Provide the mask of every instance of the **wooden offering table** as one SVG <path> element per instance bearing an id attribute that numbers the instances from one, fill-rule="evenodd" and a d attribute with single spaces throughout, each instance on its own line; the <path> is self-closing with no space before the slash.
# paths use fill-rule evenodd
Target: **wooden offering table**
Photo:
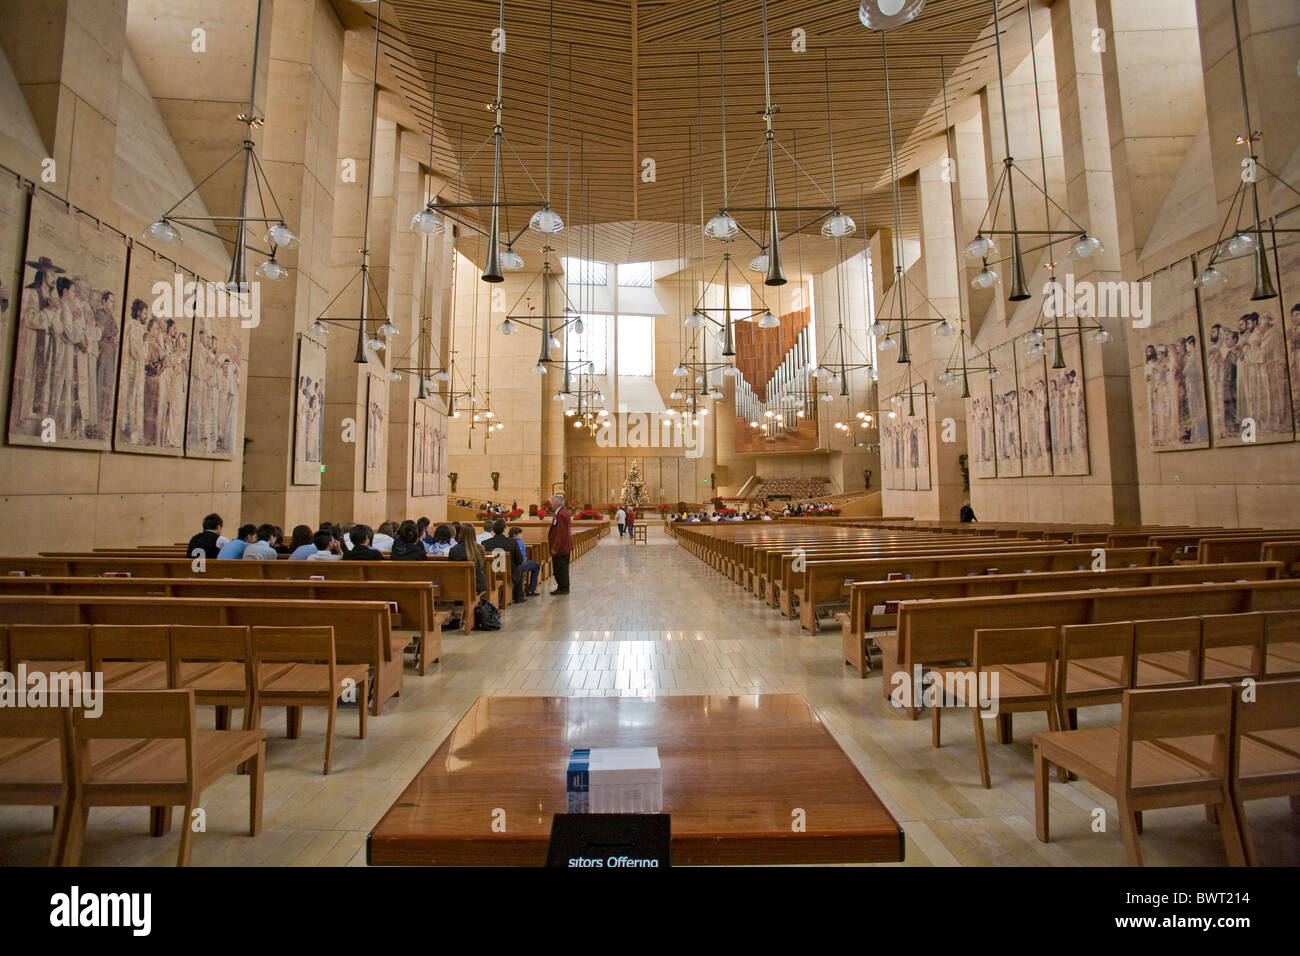
<path id="1" fill-rule="evenodd" d="M 572 748 L 657 745 L 661 763 L 664 812 L 671 814 L 673 865 L 711 865 L 882 862 L 903 860 L 903 831 L 801 695 L 771 694 L 748 696 L 670 696 L 654 698 L 480 697 L 369 835 L 367 853 L 371 865 L 544 865 L 553 815 L 566 811 L 565 771 Z"/>

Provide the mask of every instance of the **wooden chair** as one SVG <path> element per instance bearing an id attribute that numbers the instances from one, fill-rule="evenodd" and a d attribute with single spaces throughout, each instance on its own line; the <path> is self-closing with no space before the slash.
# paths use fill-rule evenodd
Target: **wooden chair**
<path id="1" fill-rule="evenodd" d="M 981 782 L 985 790 L 991 786 L 984 730 L 985 717 L 978 695 L 987 688 L 993 713 L 1000 721 L 1017 712 L 1045 712 L 1050 730 L 1059 730 L 1056 683 L 1060 643 L 1059 630 L 1053 627 L 1032 628 L 984 629 L 976 630 L 972 668 L 936 668 L 931 672 L 972 713 Z M 941 712 L 945 707 L 936 705 L 932 710 L 932 745 L 939 747 Z"/>
<path id="2" fill-rule="evenodd" d="M 241 626 L 173 626 L 171 630 L 172 652 L 172 686 L 193 690 L 197 706 L 211 705 L 216 707 L 215 727 L 219 730 L 230 729 L 232 707 L 240 707 L 243 713 L 243 730 L 252 729 L 252 695 L 255 685 L 249 628 Z"/>
<path id="3" fill-rule="evenodd" d="M 64 862 L 73 866 L 79 862 L 90 808 L 97 806 L 185 807 L 178 853 L 178 866 L 190 864 L 193 833 L 192 812 L 201 805 L 202 792 L 220 777 L 247 762 L 250 780 L 250 836 L 256 836 L 261 832 L 265 741 L 264 731 L 197 731 L 195 721 L 195 698 L 191 690 L 105 692 L 103 712 L 99 717 L 87 717 L 82 710 L 73 709 L 72 722 L 80 785 L 69 828 Z"/>
<path id="4" fill-rule="evenodd" d="M 11 625 L 9 631 L 9 651 L 11 669 L 16 671 L 18 664 L 25 664 L 29 673 L 40 671 L 46 673 L 64 671 L 86 672 L 91 662 L 90 627 L 86 625 L 55 624 L 51 625 Z"/>
<path id="5" fill-rule="evenodd" d="M 171 655 L 169 627 L 165 625 L 132 626 L 112 625 L 99 625 L 91 628 L 91 650 L 92 670 L 104 675 L 104 688 L 108 690 L 153 690 L 168 689 L 171 685 L 170 661 Z"/>
<path id="6" fill-rule="evenodd" d="M 66 842 L 73 798 L 77 785 L 76 765 L 73 759 L 71 708 L 48 707 L 0 707 L 0 806 L 52 806 L 54 810 L 54 829 L 49 861 L 50 866 L 60 865 Z"/>
<path id="7" fill-rule="evenodd" d="M 1116 799 L 1127 860 L 1129 866 L 1142 866 L 1139 838 L 1144 810 L 1203 804 L 1215 808 L 1230 865 L 1245 865 L 1245 856 L 1229 783 L 1228 759 L 1232 733 L 1233 688 L 1225 683 L 1194 687 L 1124 691 L 1120 726 L 1093 729 L 1042 732 L 1034 735 L 1034 771 L 1037 836 L 1040 841 L 1049 842 L 1048 763 L 1078 775 Z M 1176 748 L 1184 739 L 1211 736 L 1209 761 L 1204 761 Z"/>
<path id="8" fill-rule="evenodd" d="M 1230 682 L 1246 678 L 1261 680 L 1264 675 L 1264 618 L 1261 612 L 1223 615 L 1207 615 L 1202 618 L 1201 657 L 1200 666 L 1202 683 Z"/>
<path id="9" fill-rule="evenodd" d="M 355 695 L 359 716 L 359 737 L 365 739 L 367 724 L 367 689 L 369 670 L 367 664 L 337 664 L 333 629 L 329 627 L 292 628 L 270 627 L 252 627 L 252 657 L 256 686 L 252 709 L 252 727 L 261 727 L 261 709 L 266 706 L 285 706 L 288 737 L 297 738 L 301 727 L 301 709 L 305 706 L 327 707 L 328 712 L 323 774 L 328 774 L 331 770 L 333 741 L 339 697 L 349 692 Z"/>
<path id="10" fill-rule="evenodd" d="M 1197 616 L 1155 620 L 1139 620 L 1134 622 L 1134 675 L 1132 685 L 1133 689 L 1156 689 L 1193 686 L 1200 684 L 1201 618 Z"/>
<path id="11" fill-rule="evenodd" d="M 1271 611 L 1264 613 L 1265 643 L 1265 676 L 1269 679 L 1300 677 L 1300 611 Z"/>
<path id="12" fill-rule="evenodd" d="M 1243 805 L 1245 801 L 1285 795 L 1290 797 L 1293 810 L 1300 813 L 1300 678 L 1282 681 L 1262 681 L 1252 687 L 1253 701 L 1246 701 L 1241 688 L 1234 693 L 1234 731 L 1230 776 L 1235 809 L 1247 861 L 1252 866 L 1256 864 L 1256 857 Z"/>

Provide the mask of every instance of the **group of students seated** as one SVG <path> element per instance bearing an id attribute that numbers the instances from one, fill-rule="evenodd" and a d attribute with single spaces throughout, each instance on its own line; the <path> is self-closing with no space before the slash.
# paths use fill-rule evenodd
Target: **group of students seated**
<path id="1" fill-rule="evenodd" d="M 724 515 L 716 513 L 698 512 L 688 512 L 684 511 L 669 517 L 669 521 L 674 521 L 694 523 L 711 522 L 727 522 L 761 520 L 772 520 L 771 516 L 765 513 L 761 515 L 756 513 L 732 514 Z"/>
<path id="2" fill-rule="evenodd" d="M 835 512 L 835 508 L 830 503 L 824 502 L 814 502 L 806 504 L 799 503 L 791 506 L 788 502 L 781 511 L 783 516 L 797 517 L 806 515 L 831 514 Z"/>
<path id="3" fill-rule="evenodd" d="M 444 557 L 454 561 L 474 561 L 478 592 L 487 591 L 486 554 L 500 550 L 508 555 L 516 601 L 536 596 L 540 565 L 528 558 L 522 528 L 514 526 L 507 531 L 505 518 L 487 518 L 480 533 L 470 523 L 454 522 L 433 527 L 429 518 L 382 523 L 376 532 L 368 525 L 349 522 L 342 525 L 325 522 L 314 532 L 308 525 L 297 525 L 286 543 L 281 528 L 269 524 L 240 526 L 234 538 L 224 537 L 222 517 L 216 513 L 205 516 L 202 531 L 190 538 L 186 555 L 217 560 L 276 560 L 285 555 L 290 560 L 328 561 L 343 560 L 425 560 L 430 557 Z"/>

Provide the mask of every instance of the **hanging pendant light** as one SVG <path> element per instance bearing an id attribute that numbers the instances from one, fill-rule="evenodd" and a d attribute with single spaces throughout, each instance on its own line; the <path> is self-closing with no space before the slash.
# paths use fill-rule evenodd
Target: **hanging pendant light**
<path id="1" fill-rule="evenodd" d="M 777 328 L 781 325 L 780 320 L 770 311 L 765 311 L 758 321 L 757 326 L 763 329 Z"/>
<path id="2" fill-rule="evenodd" d="M 299 245 L 299 239 L 287 225 L 284 221 L 279 221 L 264 233 L 263 240 L 269 245 L 277 248 L 292 249 Z"/>
<path id="3" fill-rule="evenodd" d="M 845 238 L 853 235 L 856 230 L 856 223 L 849 215 L 837 211 L 823 223 L 821 230 L 822 236 L 828 238 Z"/>
<path id="4" fill-rule="evenodd" d="M 545 235 L 551 235 L 556 234 L 563 230 L 564 224 L 560 216 L 546 203 L 530 217 L 529 228 L 535 232 Z"/>
<path id="5" fill-rule="evenodd" d="M 289 272 L 278 262 L 278 260 L 273 256 L 259 264 L 255 271 L 259 275 L 267 279 L 274 281 L 284 278 Z"/>
<path id="6" fill-rule="evenodd" d="M 704 228 L 705 235 L 711 238 L 726 241 L 733 240 L 739 230 L 739 226 L 730 214 L 723 210 L 710 219 Z"/>
<path id="7" fill-rule="evenodd" d="M 926 0 L 862 0 L 859 7 L 859 21 L 869 29 L 879 31 L 901 27 L 917 17 L 925 7 Z"/>
<path id="8" fill-rule="evenodd" d="M 161 245 L 169 245 L 183 241 L 179 232 L 164 218 L 151 223 L 143 233 L 143 237 Z"/>
<path id="9" fill-rule="evenodd" d="M 748 267 L 751 272 L 766 272 L 768 268 L 768 256 L 766 250 L 762 251 L 751 260 Z"/>
<path id="10" fill-rule="evenodd" d="M 438 213 L 431 208 L 427 207 L 414 214 L 409 225 L 410 231 L 419 232 L 425 235 L 439 235 L 445 230 L 445 219 Z"/>
<path id="11" fill-rule="evenodd" d="M 508 246 L 501 254 L 501 264 L 503 269 L 507 271 L 521 271 L 525 266 L 525 261 L 522 256 Z"/>

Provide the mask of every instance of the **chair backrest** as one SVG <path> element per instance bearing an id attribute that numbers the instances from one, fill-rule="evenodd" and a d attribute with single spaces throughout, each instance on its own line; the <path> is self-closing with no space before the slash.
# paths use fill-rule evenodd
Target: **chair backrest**
<path id="1" fill-rule="evenodd" d="M 174 662 L 235 661 L 251 660 L 250 629 L 246 626 L 178 626 L 171 626 L 172 655 Z"/>
<path id="2" fill-rule="evenodd" d="M 96 717 L 89 716 L 81 709 L 73 709 L 73 736 L 77 753 L 78 771 L 83 782 L 90 785 L 96 782 L 93 772 L 90 745 L 93 740 L 184 740 L 185 783 L 192 788 L 197 778 L 197 755 L 195 745 L 195 700 L 193 691 L 186 689 L 135 691 L 105 691 L 102 695 L 103 703 L 102 712 Z M 171 785 L 181 781 L 162 779 L 157 783 Z"/>
<path id="3" fill-rule="evenodd" d="M 1238 739 L 1244 734 L 1300 727 L 1300 678 L 1279 681 L 1258 681 L 1250 688 L 1254 700 L 1243 700 L 1244 689 L 1234 688 L 1233 698 L 1235 735 Z"/>
<path id="4" fill-rule="evenodd" d="M 270 627 L 254 626 L 251 630 L 252 655 L 255 667 L 264 662 L 321 663 L 336 664 L 334 630 L 332 626 L 303 627 Z"/>
<path id="5" fill-rule="evenodd" d="M 140 626 L 118 625 L 96 625 L 91 628 L 91 648 L 92 670 L 102 671 L 104 661 L 161 661 L 169 664 L 171 656 L 170 629 L 167 625 L 146 625 Z"/>
<path id="6" fill-rule="evenodd" d="M 1123 693 L 1117 775 L 1120 792 L 1131 792 L 1144 788 L 1133 786 L 1134 746 L 1137 742 L 1209 736 L 1213 738 L 1210 764 L 1199 778 L 1205 782 L 1226 780 L 1232 718 L 1234 688 L 1226 683 L 1200 686 L 1127 691 Z"/>
<path id="7" fill-rule="evenodd" d="M 90 638 L 90 626 L 56 624 L 52 625 L 11 625 L 9 629 L 9 651 L 11 670 L 16 668 L 17 664 L 40 662 L 44 665 L 56 665 L 51 669 L 84 671 L 88 669 L 91 661 Z"/>
<path id="8" fill-rule="evenodd" d="M 1139 620 L 1134 622 L 1134 670 L 1144 655 L 1185 652 L 1186 658 L 1179 675 L 1190 682 L 1199 682 L 1202 626 L 1200 616 L 1153 620 Z M 1138 687 L 1136 673 L 1134 686 Z"/>
<path id="9" fill-rule="evenodd" d="M 76 776 L 76 763 L 73 756 L 72 708 L 66 706 L 51 707 L 0 707 L 0 741 L 23 740 L 58 740 L 60 745 L 59 768 L 60 780 L 63 785 L 75 786 Z M 21 799 L 22 791 L 32 786 L 23 780 L 11 781 L 0 780 L 0 798 L 7 797 L 11 800 Z"/>
<path id="10" fill-rule="evenodd" d="M 1063 668 L 1071 662 L 1121 657 L 1121 682 L 1117 684 L 1117 688 L 1131 687 L 1135 636 L 1134 623 L 1130 621 L 1090 624 L 1069 625 L 1062 627 L 1061 663 Z"/>
<path id="11" fill-rule="evenodd" d="M 1295 670 L 1297 666 L 1293 661 L 1282 661 L 1277 669 L 1271 665 L 1277 651 L 1286 645 L 1291 645 L 1295 651 L 1300 651 L 1300 611 L 1292 610 L 1263 612 L 1264 624 L 1264 636 L 1266 660 L 1265 666 L 1266 672 L 1281 670 L 1288 672 Z M 1293 653 L 1287 656 L 1294 659 L 1298 656 Z"/>
<path id="12" fill-rule="evenodd" d="M 1048 627 L 980 629 L 975 631 L 973 664 L 976 670 L 993 665 L 1009 665 L 1035 663 L 1054 665 L 1059 656 L 1061 637 L 1059 628 Z"/>
<path id="13" fill-rule="evenodd" d="M 1227 615 L 1208 615 L 1202 618 L 1202 629 L 1201 644 L 1203 658 L 1206 651 L 1219 648 L 1241 648 L 1248 647 L 1252 650 L 1249 671 L 1251 676 L 1262 677 L 1264 670 L 1264 616 L 1261 611 Z"/>

